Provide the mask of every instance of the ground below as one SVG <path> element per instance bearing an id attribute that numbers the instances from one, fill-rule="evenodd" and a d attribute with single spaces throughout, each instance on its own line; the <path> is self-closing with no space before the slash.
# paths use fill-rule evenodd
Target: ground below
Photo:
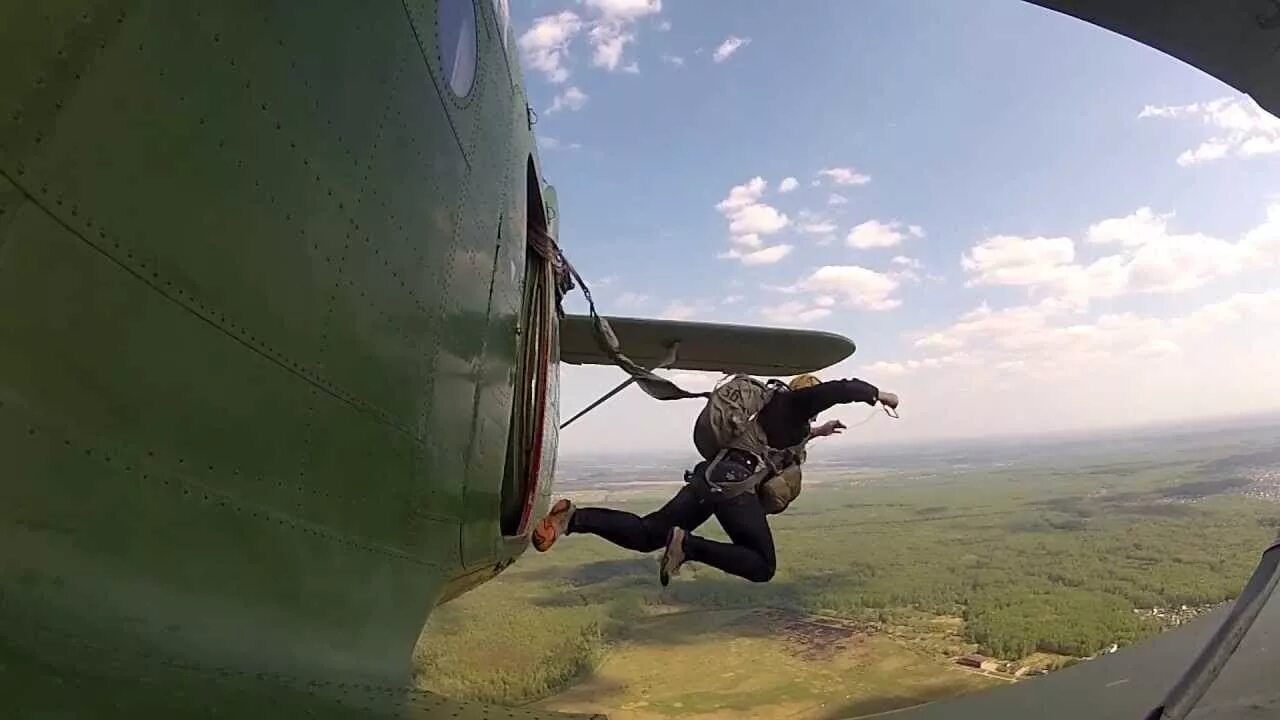
<path id="1" fill-rule="evenodd" d="M 628 638 L 615 644 L 595 672 L 565 691 L 535 703 L 534 707 L 563 711 L 607 713 L 616 720 L 645 720 L 677 716 L 705 720 L 734 717 L 816 719 L 848 718 L 904 707 L 1001 684 L 1000 680 L 966 672 L 910 646 L 910 642 L 885 636 L 866 624 L 831 617 L 771 609 L 677 612 L 637 622 Z"/>

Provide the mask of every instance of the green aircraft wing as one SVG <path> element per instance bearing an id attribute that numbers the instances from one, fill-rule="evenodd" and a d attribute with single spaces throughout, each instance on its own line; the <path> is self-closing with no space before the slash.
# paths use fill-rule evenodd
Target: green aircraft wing
<path id="1" fill-rule="evenodd" d="M 654 319 L 607 318 L 626 356 L 643 366 L 702 371 L 738 372 L 767 376 L 790 375 L 818 370 L 832 365 L 852 355 L 856 348 L 852 340 L 837 334 L 819 331 Z M 609 365 L 614 363 L 598 346 L 593 335 L 591 317 L 586 315 L 567 315 L 562 319 L 560 357 L 563 362 L 578 365 Z M 676 351 L 674 362 L 666 363 L 674 346 Z"/>

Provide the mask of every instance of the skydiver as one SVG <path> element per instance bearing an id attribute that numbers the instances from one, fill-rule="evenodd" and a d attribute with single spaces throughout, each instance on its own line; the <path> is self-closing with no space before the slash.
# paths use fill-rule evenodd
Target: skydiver
<path id="1" fill-rule="evenodd" d="M 712 485 L 753 474 L 755 460 L 739 450 L 731 450 L 713 467 L 709 484 L 706 459 L 685 475 L 686 483 L 661 509 L 642 517 L 624 511 L 594 507 L 576 508 L 568 498 L 560 498 L 533 531 L 532 543 L 538 551 L 546 552 L 561 534 L 591 533 L 627 549 L 646 553 L 665 548 L 660 565 L 660 582 L 665 586 L 685 561 L 700 562 L 754 582 L 768 582 L 776 571 L 775 549 L 765 507 L 754 489 L 731 497 L 716 497 Z M 812 439 L 837 434 L 846 427 L 837 419 L 815 427 L 811 424 L 819 414 L 836 405 L 857 402 L 896 408 L 899 397 L 856 378 L 823 382 L 812 375 L 800 375 L 775 391 L 756 417 L 770 448 L 782 448 L 775 457 L 780 472 L 797 472 L 804 458 L 803 447 Z M 731 541 L 723 544 L 691 533 L 714 514 Z M 704 458 L 711 457 L 700 447 Z M 695 431 L 695 445 L 700 435 Z"/>

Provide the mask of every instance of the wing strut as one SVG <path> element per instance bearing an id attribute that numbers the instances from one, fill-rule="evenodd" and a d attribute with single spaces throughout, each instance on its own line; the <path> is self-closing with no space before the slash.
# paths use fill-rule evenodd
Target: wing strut
<path id="1" fill-rule="evenodd" d="M 600 405 L 636 381 L 636 377 L 630 376 L 627 379 L 580 411 L 561 425 L 559 429 L 564 429 L 570 424 Z M 679 340 L 668 346 L 667 356 L 650 370 L 666 368 L 675 363 L 678 357 Z"/>
<path id="2" fill-rule="evenodd" d="M 1184 674 L 1168 693 L 1163 703 L 1148 714 L 1146 720 L 1184 720 L 1209 689 L 1241 642 L 1274 590 L 1280 578 L 1280 540 L 1276 540 L 1263 552 L 1258 566 L 1233 604 L 1230 613 Z"/>

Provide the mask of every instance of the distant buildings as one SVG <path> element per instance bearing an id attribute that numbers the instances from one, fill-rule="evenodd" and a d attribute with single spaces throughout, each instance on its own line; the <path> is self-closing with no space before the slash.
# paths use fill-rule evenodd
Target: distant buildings
<path id="1" fill-rule="evenodd" d="M 986 671 L 996 671 L 1000 668 L 1000 663 L 993 659 L 977 654 L 970 654 L 960 657 L 957 661 L 957 663 L 964 666 L 971 667 Z"/>
<path id="2" fill-rule="evenodd" d="M 1146 608 L 1133 608 L 1133 613 L 1141 617 L 1148 617 L 1154 620 L 1164 629 L 1181 625 L 1219 607 L 1222 603 L 1213 603 L 1203 605 L 1191 606 L 1183 605 L 1179 606 Z"/>

